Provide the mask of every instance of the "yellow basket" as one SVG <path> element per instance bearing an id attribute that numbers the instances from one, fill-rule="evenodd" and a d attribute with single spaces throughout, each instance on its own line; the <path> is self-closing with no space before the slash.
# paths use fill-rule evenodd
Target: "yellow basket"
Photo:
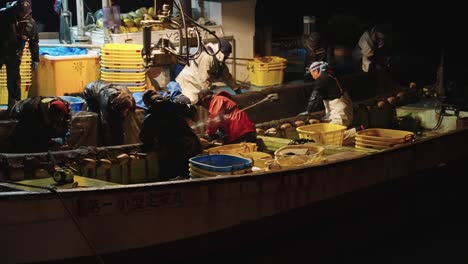
<path id="1" fill-rule="evenodd" d="M 413 140 L 415 136 L 413 132 L 400 130 L 386 129 L 374 128 L 376 129 L 368 129 L 362 130 L 356 133 L 356 139 L 360 139 L 370 141 L 384 142 L 391 143 L 403 143 L 408 142 Z"/>
<path id="2" fill-rule="evenodd" d="M 231 144 L 210 148 L 204 151 L 207 153 L 210 154 L 236 154 L 252 152 L 257 150 L 257 147 L 255 143 L 250 143 L 244 142 L 246 143 Z"/>
<path id="3" fill-rule="evenodd" d="M 299 138 L 302 138 L 314 140 L 314 142 L 325 144 L 336 145 L 341 146 L 343 143 L 344 131 L 346 130 L 346 126 L 328 123 L 321 123 L 317 124 L 314 124 L 303 126 L 296 128 Z"/>
<path id="4" fill-rule="evenodd" d="M 323 156 L 318 156 L 298 155 L 294 155 L 296 156 L 284 157 L 275 157 L 274 162 L 278 165 L 283 169 L 287 169 L 314 164 L 320 163 L 326 160 Z"/>
<path id="5" fill-rule="evenodd" d="M 262 86 L 277 85 L 283 83 L 284 74 L 284 70 L 287 64 L 287 60 L 280 57 L 270 56 L 256 58 L 252 61 L 248 61 L 247 68 L 249 72 L 249 79 L 251 84 L 258 86 Z"/>
<path id="6" fill-rule="evenodd" d="M 282 147 L 275 151 L 275 154 L 274 152 L 275 157 L 289 157 L 295 155 L 295 156 L 300 155 L 314 156 L 315 157 L 322 156 L 325 149 L 324 147 L 316 146 L 309 144 L 305 144 L 301 145 L 290 145 Z M 300 153 L 305 153 L 303 154 Z"/>
<path id="7" fill-rule="evenodd" d="M 253 166 L 261 168 L 266 168 L 266 166 L 265 162 L 269 160 L 272 160 L 272 155 L 262 152 L 252 151 L 254 152 L 239 153 L 239 155 L 245 158 L 251 159 L 253 162 Z"/>

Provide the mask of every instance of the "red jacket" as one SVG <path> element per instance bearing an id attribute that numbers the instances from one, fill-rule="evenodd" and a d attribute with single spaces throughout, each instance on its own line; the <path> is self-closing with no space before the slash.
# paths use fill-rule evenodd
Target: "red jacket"
<path id="1" fill-rule="evenodd" d="M 225 143 L 229 143 L 241 136 L 247 133 L 255 131 L 255 127 L 245 112 L 239 110 L 238 105 L 234 101 L 230 99 L 231 95 L 225 91 L 220 91 L 211 98 L 208 110 L 209 115 L 208 118 L 208 128 L 207 133 L 209 136 L 213 136 L 219 128 L 226 136 Z"/>

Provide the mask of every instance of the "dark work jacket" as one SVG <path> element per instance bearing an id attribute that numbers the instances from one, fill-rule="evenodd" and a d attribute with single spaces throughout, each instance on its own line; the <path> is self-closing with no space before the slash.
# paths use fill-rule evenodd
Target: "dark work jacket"
<path id="1" fill-rule="evenodd" d="M 10 61 L 20 60 L 26 43 L 28 41 L 32 60 L 34 62 L 39 62 L 39 40 L 38 29 L 35 20 L 31 17 L 22 21 L 18 21 L 16 14 L 17 12 L 16 5 L 9 7 L 0 9 L 0 32 L 2 32 L 0 35 L 0 67 Z"/>
<path id="2" fill-rule="evenodd" d="M 188 124 L 187 120 L 196 115 L 196 110 L 193 106 L 174 102 L 162 97 L 156 97 L 153 101 L 147 111 L 141 127 L 140 136 L 143 152 L 155 150 L 158 154 L 159 159 L 160 179 L 167 180 L 179 176 L 184 177 L 188 176 L 188 159 L 201 153 L 202 149 L 199 139 Z"/>
<path id="3" fill-rule="evenodd" d="M 157 149 L 165 146 L 172 146 L 180 151 L 184 151 L 188 157 L 201 153 L 201 147 L 195 146 L 194 149 L 186 148 L 185 143 L 187 137 L 190 140 L 194 139 L 196 145 L 199 145 L 199 139 L 188 124 L 186 120 L 196 115 L 194 113 L 195 110 L 194 106 L 184 104 L 176 103 L 161 97 L 159 97 L 153 101 L 147 111 L 144 119 L 142 125 L 140 136 L 143 146 L 143 150 L 146 151 L 153 149 Z"/>
<path id="4" fill-rule="evenodd" d="M 71 119 L 71 113 L 69 103 L 57 97 L 46 97 L 39 96 L 19 101 L 10 112 L 10 118 L 18 120 L 18 122 L 10 136 L 12 147 L 11 152 L 23 153 L 40 152 L 48 152 L 50 145 L 50 140 L 53 138 L 60 138 L 65 139 L 69 130 L 69 123 Z M 54 124 L 60 129 L 54 129 L 48 110 L 50 103 L 56 100 L 64 102 L 68 109 L 68 114 L 61 124 Z"/>
<path id="5" fill-rule="evenodd" d="M 111 101 L 123 91 L 130 92 L 125 86 L 119 86 L 103 81 L 96 81 L 86 85 L 84 92 L 84 98 L 88 107 L 88 111 L 97 113 L 99 117 L 99 145 L 118 145 L 123 144 L 124 136 L 123 124 L 124 120 L 119 113 L 113 110 L 111 103 Z"/>
<path id="6" fill-rule="evenodd" d="M 337 99 L 341 97 L 344 91 L 340 90 L 339 80 L 330 73 L 325 71 L 321 73 L 320 77 L 315 80 L 314 85 L 314 89 L 309 99 L 308 105 L 306 110 L 310 113 L 321 110 L 323 107 L 323 100 L 332 100 Z"/>

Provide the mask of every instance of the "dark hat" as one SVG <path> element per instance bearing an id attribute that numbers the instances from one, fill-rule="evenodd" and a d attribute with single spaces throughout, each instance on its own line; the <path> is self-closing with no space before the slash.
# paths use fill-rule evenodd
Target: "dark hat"
<path id="1" fill-rule="evenodd" d="M 20 0 L 17 2 L 17 6 L 20 11 L 24 13 L 28 14 L 32 12 L 32 4 L 31 0 Z"/>
<path id="2" fill-rule="evenodd" d="M 220 39 L 219 44 L 220 51 L 227 56 L 229 56 L 232 52 L 232 46 L 229 41 L 228 41 L 224 39 Z"/>

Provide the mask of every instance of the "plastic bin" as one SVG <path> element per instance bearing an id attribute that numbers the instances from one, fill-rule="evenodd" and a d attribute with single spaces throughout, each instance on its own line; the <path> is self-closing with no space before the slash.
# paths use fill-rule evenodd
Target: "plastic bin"
<path id="1" fill-rule="evenodd" d="M 284 71 L 287 65 L 287 60 L 283 58 L 274 56 L 265 56 L 267 57 L 256 58 L 252 61 L 248 62 L 247 68 L 249 72 L 249 79 L 251 84 L 258 86 L 262 86 L 277 85 L 283 82 L 284 75 Z"/>
<path id="2" fill-rule="evenodd" d="M 245 169 L 252 167 L 252 160 L 248 159 L 237 156 L 224 154 L 216 154 L 212 155 L 197 156 L 189 159 L 190 166 L 200 169 L 213 172 L 222 172 L 220 173 L 232 172 Z"/>
<path id="3" fill-rule="evenodd" d="M 336 145 L 341 146 L 343 143 L 344 131 L 346 130 L 346 126 L 328 123 L 320 123 L 318 124 L 314 124 L 303 126 L 296 128 L 299 138 L 311 139 L 318 143 L 325 144 Z"/>
<path id="4" fill-rule="evenodd" d="M 66 93 L 73 93 L 82 92 L 87 83 L 98 80 L 100 75 L 99 55 L 89 54 L 86 55 L 62 56 L 51 56 L 47 55 L 41 56 L 40 62 L 37 71 L 37 95 L 46 96 L 60 96 Z"/>
<path id="5" fill-rule="evenodd" d="M 83 110 L 83 107 L 85 102 L 82 98 L 78 97 L 68 96 L 58 96 L 61 98 L 66 101 L 70 103 L 72 113 L 73 112 L 78 112 Z"/>

